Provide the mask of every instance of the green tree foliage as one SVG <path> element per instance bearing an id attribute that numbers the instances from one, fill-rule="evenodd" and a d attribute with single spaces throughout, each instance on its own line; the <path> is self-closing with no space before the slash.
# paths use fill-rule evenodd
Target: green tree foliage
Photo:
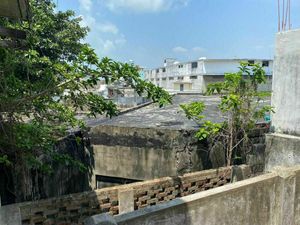
<path id="1" fill-rule="evenodd" d="M 59 138 L 63 137 L 71 127 L 84 127 L 83 121 L 76 119 L 76 110 L 83 109 L 89 111 L 89 116 L 104 115 L 111 117 L 118 114 L 117 106 L 112 102 L 105 100 L 102 96 L 94 94 L 89 91 L 99 81 L 104 79 L 107 84 L 120 80 L 127 83 L 140 94 L 147 94 L 148 97 L 161 106 L 171 101 L 171 97 L 163 89 L 141 80 L 137 67 L 131 64 L 116 62 L 108 58 L 99 58 L 91 47 L 83 41 L 88 32 L 88 28 L 80 26 L 81 18 L 75 16 L 73 11 L 55 12 L 55 5 L 49 0 L 31 0 L 30 5 L 32 16 L 30 22 L 17 22 L 6 19 L 0 19 L 0 25 L 26 31 L 27 35 L 25 42 L 26 50 L 0 48 L 0 164 L 7 166 L 17 166 L 28 165 L 33 168 L 37 168 L 50 171 L 51 167 L 43 162 L 42 158 L 54 159 L 69 164 L 82 165 L 66 155 L 59 155 L 53 151 L 53 146 Z"/>
<path id="2" fill-rule="evenodd" d="M 255 127 L 256 123 L 262 120 L 266 113 L 274 112 L 270 105 L 263 105 L 262 102 L 266 97 L 270 96 L 270 92 L 258 92 L 258 85 L 266 82 L 266 77 L 265 72 L 261 65 L 257 64 L 252 64 L 250 65 L 246 62 L 240 62 L 239 72 L 235 73 L 229 73 L 225 74 L 224 82 L 215 83 L 208 85 L 207 93 L 208 95 L 217 94 L 220 96 L 220 102 L 218 107 L 224 117 L 227 118 L 223 123 L 214 123 L 205 119 L 203 113 L 205 106 L 203 102 L 196 102 L 181 106 L 189 119 L 193 119 L 202 125 L 196 134 L 196 137 L 200 140 L 208 138 L 213 138 L 212 143 L 221 143 L 226 153 L 227 165 L 228 166 L 232 165 L 232 160 L 236 158 L 245 158 L 246 153 L 245 150 L 249 144 L 248 134 Z"/>

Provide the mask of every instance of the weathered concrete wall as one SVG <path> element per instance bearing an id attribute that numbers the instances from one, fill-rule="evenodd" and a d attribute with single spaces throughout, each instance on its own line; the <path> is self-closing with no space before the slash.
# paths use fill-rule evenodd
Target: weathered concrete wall
<path id="1" fill-rule="evenodd" d="M 212 148 L 206 141 L 200 142 L 194 137 L 196 130 L 183 130 L 156 128 L 143 128 L 102 125 L 92 128 L 89 134 L 95 162 L 94 176 L 98 175 L 114 177 L 120 177 L 138 180 L 147 180 L 167 176 L 177 176 L 186 173 L 224 166 L 226 162 L 225 157 L 225 151 L 216 147 Z M 264 167 L 264 155 L 265 145 L 264 134 L 269 131 L 267 127 L 254 129 L 250 136 L 252 145 L 244 151 L 250 152 L 247 160 L 253 172 L 262 172 Z"/>
<path id="2" fill-rule="evenodd" d="M 300 200 L 299 196 L 300 166 L 291 168 L 278 168 L 271 173 L 210 190 L 181 198 L 161 205 L 150 207 L 137 211 L 116 216 L 111 220 L 111 224 L 122 225 L 147 225 L 151 224 L 160 225 L 235 225 L 300 225 Z M 98 218 L 98 223 L 86 223 L 90 225 L 95 224 L 100 224 L 105 221 L 105 218 Z"/>
<path id="3" fill-rule="evenodd" d="M 93 151 L 95 162 L 95 166 L 94 171 L 95 175 L 101 175 L 115 177 L 119 177 L 142 180 L 152 179 L 167 176 L 175 176 L 189 172 L 202 170 L 207 168 L 211 168 L 208 155 L 208 147 L 205 142 L 201 143 L 194 138 L 195 130 L 174 130 L 158 128 L 117 127 L 119 126 L 102 125 L 92 128 L 89 133 L 91 145 L 93 147 Z"/>
<path id="4" fill-rule="evenodd" d="M 35 225 L 45 224 L 50 225 L 62 224 L 69 225 L 81 224 L 84 219 L 96 214 L 108 212 L 112 215 L 128 212 L 146 207 L 152 205 L 156 205 L 160 203 L 167 202 L 173 199 L 221 186 L 226 185 L 236 178 L 241 179 L 247 178 L 251 175 L 249 166 L 241 166 L 234 169 L 231 167 L 214 170 L 203 171 L 184 175 L 177 177 L 169 177 L 126 185 L 122 185 L 115 187 L 99 189 L 94 191 L 87 192 L 63 196 L 58 198 L 53 198 L 32 202 L 28 202 L 0 207 L 0 225 L 20 224 Z M 13 219 L 20 222 L 9 223 Z"/>
<path id="5" fill-rule="evenodd" d="M 272 87 L 273 93 L 271 102 L 275 109 L 276 113 L 272 115 L 272 124 L 274 127 L 276 132 L 283 133 L 300 135 L 300 93 L 299 89 L 300 79 L 300 30 L 294 30 L 276 34 L 275 58 L 274 65 L 273 85 Z"/>
<path id="6" fill-rule="evenodd" d="M 300 125 L 300 93 L 299 89 L 300 79 L 300 30 L 293 30 L 277 34 L 276 39 L 276 46 L 274 66 L 273 84 L 272 91 L 273 89 L 272 100 L 271 99 L 272 105 L 275 109 L 275 112 L 272 116 L 272 126 L 274 127 L 275 133 L 267 136 L 266 161 L 266 170 L 270 170 L 275 166 L 281 165 L 290 166 L 296 165 L 300 163 L 300 149 L 299 145 Z"/>
<path id="7" fill-rule="evenodd" d="M 276 133 L 272 134 L 267 134 L 266 137 L 266 164 L 265 169 L 268 171 L 277 166 L 289 166 L 300 165 L 300 137 L 295 136 Z"/>
<path id="8" fill-rule="evenodd" d="M 6 204 L 17 202 L 29 201 L 54 197 L 91 190 L 96 188 L 96 175 L 100 176 L 122 178 L 136 180 L 146 180 L 168 176 L 175 176 L 200 170 L 221 167 L 225 165 L 225 153 L 223 149 L 214 148 L 210 150 L 207 142 L 198 142 L 194 136 L 195 130 L 189 130 L 167 129 L 158 127 L 146 128 L 126 127 L 107 125 L 93 127 L 85 137 L 79 132 L 76 136 L 83 141 L 78 144 L 75 139 L 75 136 L 71 135 L 60 142 L 57 147 L 58 152 L 68 154 L 86 165 L 89 171 L 84 172 L 80 172 L 78 168 L 71 165 L 67 166 L 56 163 L 52 164 L 55 173 L 47 175 L 43 173 L 39 173 L 35 170 L 24 170 L 15 173 L 14 179 L 15 187 L 8 190 L 15 190 L 16 196 L 15 201 L 6 201 L 5 197 L 8 195 L 5 189 L 8 183 L 5 181 L 0 183 L 0 192 Z M 253 144 L 249 157 L 248 162 L 253 172 L 260 172 L 263 167 L 261 165 L 264 152 L 264 134 L 268 130 L 265 128 L 255 130 L 251 136 L 251 141 Z"/>

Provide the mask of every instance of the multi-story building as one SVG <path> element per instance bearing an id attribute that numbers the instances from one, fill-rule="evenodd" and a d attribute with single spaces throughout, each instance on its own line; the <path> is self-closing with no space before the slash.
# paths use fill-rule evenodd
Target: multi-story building
<path id="1" fill-rule="evenodd" d="M 177 61 L 173 59 L 166 59 L 164 62 L 164 66 L 154 69 L 148 69 L 144 70 L 145 80 L 149 81 L 165 89 L 170 92 L 181 92 L 200 93 L 204 93 L 208 84 L 216 82 L 223 81 L 225 73 L 231 73 L 239 71 L 240 62 L 245 61 L 249 63 L 249 64 L 258 63 L 263 66 L 268 77 L 267 83 L 259 87 L 262 90 L 271 90 L 272 72 L 273 64 L 273 60 L 267 59 L 214 59 L 198 58 L 200 59 L 190 62 L 186 62 L 182 63 Z"/>

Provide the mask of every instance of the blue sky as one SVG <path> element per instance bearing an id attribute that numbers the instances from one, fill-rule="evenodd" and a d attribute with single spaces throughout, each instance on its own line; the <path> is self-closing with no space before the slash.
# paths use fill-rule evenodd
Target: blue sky
<path id="1" fill-rule="evenodd" d="M 60 10 L 73 9 L 78 16 L 83 16 L 83 24 L 89 26 L 91 31 L 86 41 L 92 45 L 100 57 L 107 56 L 119 61 L 126 62 L 133 60 L 136 64 L 148 68 L 161 66 L 164 58 L 172 57 L 182 61 L 192 60 L 200 57 L 215 58 L 273 58 L 275 35 L 277 31 L 277 0 L 272 0 L 54 0 Z M 298 0 L 292 0 L 292 18 L 293 28 L 300 27 L 300 4 Z"/>

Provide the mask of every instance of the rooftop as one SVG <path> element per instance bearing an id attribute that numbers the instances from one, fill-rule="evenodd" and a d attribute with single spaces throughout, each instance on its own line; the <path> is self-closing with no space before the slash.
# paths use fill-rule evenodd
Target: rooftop
<path id="1" fill-rule="evenodd" d="M 99 118 L 88 120 L 87 123 L 88 126 L 106 125 L 126 127 L 134 127 L 149 128 L 158 127 L 162 128 L 179 130 L 186 129 L 186 130 L 197 129 L 199 126 L 193 121 L 187 119 L 183 111 L 181 110 L 179 105 L 182 104 L 195 101 L 204 101 L 207 107 L 204 113 L 209 120 L 216 122 L 222 121 L 222 117 L 217 108 L 217 104 L 219 103 L 219 96 L 186 95 L 176 95 L 173 99 L 173 104 L 160 108 L 156 104 L 152 104 L 136 110 L 120 115 L 111 119 L 107 118 Z"/>

